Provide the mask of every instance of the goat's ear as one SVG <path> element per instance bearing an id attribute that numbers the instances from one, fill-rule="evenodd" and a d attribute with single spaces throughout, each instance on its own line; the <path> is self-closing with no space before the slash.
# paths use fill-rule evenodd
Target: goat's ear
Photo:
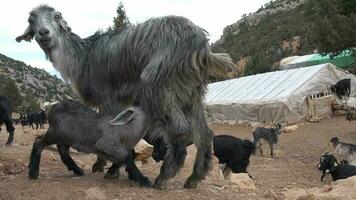
<path id="1" fill-rule="evenodd" d="M 63 19 L 62 18 L 59 22 L 60 26 L 67 32 L 71 32 L 71 28 L 68 26 L 67 22 Z"/>
<path id="2" fill-rule="evenodd" d="M 23 40 L 30 42 L 33 38 L 34 37 L 34 33 L 31 28 L 32 27 L 28 26 L 24 33 L 21 35 L 17 37 L 16 36 L 16 41 L 19 42 L 21 42 Z"/>
<path id="3" fill-rule="evenodd" d="M 58 22 L 61 27 L 62 28 L 67 32 L 71 32 L 71 29 L 68 25 L 66 21 L 62 18 L 62 16 L 60 12 L 56 12 L 55 17 L 56 21 Z"/>
<path id="4" fill-rule="evenodd" d="M 110 121 L 109 122 L 110 125 L 118 126 L 123 125 L 127 123 L 133 119 L 137 113 L 135 111 L 133 107 L 131 107 L 127 109 L 118 114 L 115 118 Z"/>

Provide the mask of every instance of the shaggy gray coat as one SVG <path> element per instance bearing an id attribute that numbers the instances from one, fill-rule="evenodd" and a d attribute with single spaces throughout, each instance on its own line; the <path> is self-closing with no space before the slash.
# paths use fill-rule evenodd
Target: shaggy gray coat
<path id="1" fill-rule="evenodd" d="M 211 153 L 212 134 L 207 126 L 203 111 L 203 106 L 202 102 L 209 76 L 224 76 L 234 65 L 229 56 L 225 54 L 211 53 L 205 31 L 186 18 L 173 16 L 151 19 L 141 24 L 120 31 L 94 35 L 88 38 L 83 39 L 73 33 L 59 12 L 48 6 L 43 5 L 33 9 L 30 13 L 29 25 L 24 34 L 16 38 L 17 41 L 25 40 L 29 41 L 34 37 L 49 59 L 65 79 L 69 81 L 76 92 L 85 103 L 92 106 L 97 106 L 108 112 L 114 112 L 122 109 L 122 106 L 135 100 L 139 102 L 155 124 L 162 131 L 171 147 L 173 153 L 167 153 L 170 158 L 162 166 L 161 172 L 155 183 L 156 188 L 163 188 L 167 179 L 174 176 L 183 164 L 186 153 L 185 144 L 186 137 L 193 137 L 198 150 L 196 162 L 193 173 L 186 183 L 185 187 L 196 187 L 196 182 L 204 178 L 207 171 Z"/>

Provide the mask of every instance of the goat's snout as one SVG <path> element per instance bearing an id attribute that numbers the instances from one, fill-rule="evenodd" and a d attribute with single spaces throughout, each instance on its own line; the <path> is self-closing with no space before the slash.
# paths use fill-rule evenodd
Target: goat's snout
<path id="1" fill-rule="evenodd" d="M 50 31 L 46 28 L 41 28 L 41 30 L 40 28 L 38 32 L 40 36 L 45 37 L 49 35 Z"/>

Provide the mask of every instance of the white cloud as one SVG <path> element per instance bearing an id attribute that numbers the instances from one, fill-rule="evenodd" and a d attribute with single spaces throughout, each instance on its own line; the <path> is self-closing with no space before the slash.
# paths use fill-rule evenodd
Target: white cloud
<path id="1" fill-rule="evenodd" d="M 116 10 L 119 0 L 63 0 L 59 1 L 55 0 L 12 0 L 7 2 L 0 7 L 0 53 L 11 56 L 16 59 L 22 59 L 22 61 L 35 66 L 36 63 L 45 66 L 46 70 L 50 69 L 46 63 L 43 53 L 39 47 L 34 43 L 15 43 L 15 37 L 22 34 L 27 25 L 27 19 L 29 11 L 40 4 L 47 4 L 60 11 L 74 32 L 82 37 L 87 37 L 99 29 L 105 29 L 112 24 L 113 17 L 116 16 Z M 140 23 L 152 17 L 171 15 L 178 15 L 187 17 L 196 24 L 209 32 L 210 41 L 213 42 L 220 38 L 223 32 L 223 28 L 235 22 L 244 14 L 256 11 L 262 5 L 270 0 L 252 0 L 248 1 L 236 0 L 221 0 L 217 1 L 199 0 L 152 0 L 148 1 L 138 0 L 122 0 L 130 21 L 134 23 Z M 34 59 L 28 58 L 24 58 L 23 54 L 36 55 Z"/>

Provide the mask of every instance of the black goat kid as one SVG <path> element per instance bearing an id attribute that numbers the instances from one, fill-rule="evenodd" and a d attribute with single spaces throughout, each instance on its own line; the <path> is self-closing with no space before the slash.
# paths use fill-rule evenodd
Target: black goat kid
<path id="1" fill-rule="evenodd" d="M 217 135 L 219 136 L 214 136 L 213 140 L 213 144 L 214 154 L 218 159 L 220 164 L 226 164 L 223 170 L 225 178 L 231 171 L 234 173 L 248 173 L 247 168 L 249 164 L 249 159 L 251 154 L 255 154 L 256 145 L 252 142 L 248 140 L 243 140 L 239 138 L 227 135 Z M 155 147 L 152 154 L 153 159 L 157 162 L 165 160 L 165 156 L 168 149 L 167 145 L 164 141 L 162 137 L 158 137 L 150 141 L 146 135 L 145 140 L 149 143 Z M 191 141 L 188 145 L 192 145 Z"/>
<path id="2" fill-rule="evenodd" d="M 347 164 L 339 164 L 334 156 L 327 153 L 323 155 L 321 155 L 319 163 L 317 167 L 320 171 L 322 171 L 321 181 L 323 181 L 323 179 L 327 173 L 331 173 L 332 179 L 334 181 L 341 179 L 345 179 L 352 176 L 356 175 L 356 166 L 351 165 Z"/>

